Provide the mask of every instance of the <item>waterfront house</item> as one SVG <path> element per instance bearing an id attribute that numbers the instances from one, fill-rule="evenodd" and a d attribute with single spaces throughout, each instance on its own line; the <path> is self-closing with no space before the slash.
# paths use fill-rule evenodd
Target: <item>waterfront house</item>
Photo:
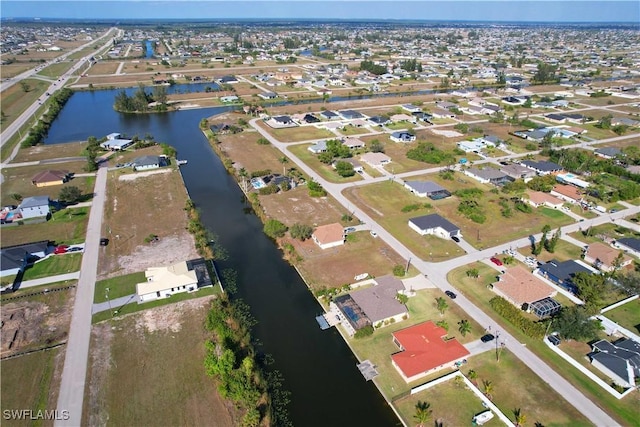
<path id="1" fill-rule="evenodd" d="M 459 227 L 437 214 L 431 214 L 423 216 L 409 219 L 408 226 L 421 235 L 434 235 L 441 238 L 446 239 L 453 237 L 460 237 L 461 235 Z"/>
<path id="2" fill-rule="evenodd" d="M 151 301 L 162 298 L 166 298 L 178 293 L 187 292 L 194 292 L 201 288 L 213 285 L 206 262 L 203 258 L 193 260 L 183 261 L 168 266 L 148 268 L 145 272 L 146 282 L 136 284 L 136 291 L 139 303 Z"/>
<path id="3" fill-rule="evenodd" d="M 284 128 L 295 127 L 299 125 L 290 117 L 286 115 L 280 116 L 274 116 L 267 120 L 266 122 L 270 127 L 275 128 Z"/>
<path id="4" fill-rule="evenodd" d="M 34 186 L 39 187 L 43 187 L 63 184 L 69 180 L 70 175 L 70 171 L 58 170 L 47 170 L 40 172 L 33 177 L 31 181 Z"/>
<path id="5" fill-rule="evenodd" d="M 415 381 L 437 371 L 447 368 L 455 369 L 456 362 L 461 361 L 471 353 L 454 338 L 447 339 L 447 331 L 443 328 L 438 326 L 431 321 L 427 321 L 392 333 L 394 344 L 401 350 L 391 356 L 393 366 L 407 383 Z"/>
<path id="6" fill-rule="evenodd" d="M 139 171 L 156 169 L 160 167 L 165 165 L 163 160 L 160 156 L 152 155 L 142 156 L 137 158 L 132 162 L 132 166 L 134 171 Z"/>
<path id="7" fill-rule="evenodd" d="M 312 240 L 323 250 L 344 244 L 345 238 L 344 228 L 338 223 L 333 223 L 331 224 L 323 225 L 316 228 L 312 235 Z"/>

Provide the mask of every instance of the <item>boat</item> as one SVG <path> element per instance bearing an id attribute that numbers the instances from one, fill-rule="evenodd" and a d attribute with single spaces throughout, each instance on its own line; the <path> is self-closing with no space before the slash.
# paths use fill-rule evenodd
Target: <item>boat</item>
<path id="1" fill-rule="evenodd" d="M 472 421 L 474 425 L 483 425 L 494 417 L 494 414 L 490 411 L 492 410 L 487 410 L 478 414 L 473 417 Z"/>
<path id="2" fill-rule="evenodd" d="M 188 161 L 186 160 L 176 160 L 177 165 L 180 166 L 188 163 Z"/>

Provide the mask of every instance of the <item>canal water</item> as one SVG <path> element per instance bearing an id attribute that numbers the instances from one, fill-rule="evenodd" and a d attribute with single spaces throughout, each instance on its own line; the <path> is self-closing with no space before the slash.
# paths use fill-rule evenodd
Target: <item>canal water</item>
<path id="1" fill-rule="evenodd" d="M 86 139 L 92 135 L 99 138 L 112 132 L 143 136 L 149 132 L 157 141 L 169 143 L 177 149 L 179 158 L 189 160 L 182 170 L 185 183 L 191 197 L 200 209 L 204 225 L 216 234 L 229 255 L 228 260 L 220 263 L 221 269 L 232 268 L 238 272 L 238 296 L 246 301 L 258 322 L 253 331 L 260 352 L 272 355 L 274 360 L 272 367 L 282 373 L 285 389 L 291 392 L 289 410 L 293 426 L 392 426 L 401 425 L 372 382 L 366 382 L 356 367 L 357 360 L 335 329 L 321 331 L 314 318 L 323 311 L 295 269 L 282 259 L 282 255 L 273 242 L 263 234 L 261 221 L 253 214 L 248 213 L 242 193 L 234 180 L 226 171 L 198 127 L 200 119 L 228 110 L 224 107 L 144 115 L 116 113 L 112 107 L 115 90 L 74 93 L 51 127 L 46 143 L 61 143 Z"/>

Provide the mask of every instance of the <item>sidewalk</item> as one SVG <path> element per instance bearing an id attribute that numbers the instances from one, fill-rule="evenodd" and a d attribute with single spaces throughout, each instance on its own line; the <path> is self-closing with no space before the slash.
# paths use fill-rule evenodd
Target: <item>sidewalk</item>
<path id="1" fill-rule="evenodd" d="M 113 299 L 105 302 L 99 303 L 94 303 L 92 307 L 92 315 L 100 312 L 112 310 L 116 310 L 123 306 L 127 304 L 133 303 L 137 303 L 136 293 L 129 295 Z"/>
<path id="2" fill-rule="evenodd" d="M 18 288 L 19 289 L 34 287 L 54 283 L 70 280 L 74 280 L 79 279 L 80 275 L 80 271 L 71 273 L 46 277 L 43 278 L 24 281 L 21 282 Z"/>

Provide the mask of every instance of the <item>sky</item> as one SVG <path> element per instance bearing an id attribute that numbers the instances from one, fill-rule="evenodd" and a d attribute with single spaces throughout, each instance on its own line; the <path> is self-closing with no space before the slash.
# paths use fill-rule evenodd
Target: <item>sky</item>
<path id="1" fill-rule="evenodd" d="M 392 1 L 358 0 L 295 0 L 283 1 L 261 0 L 246 1 L 204 0 L 199 1 L 185 0 L 162 1 L 152 0 L 101 1 L 97 0 L 70 1 L 42 0 L 23 0 L 19 1 L 3 0 L 0 4 L 0 15 L 3 19 L 18 17 L 92 19 L 249 19 L 254 18 L 271 19 L 399 19 L 477 21 L 538 22 L 628 22 L 640 24 L 640 0 L 533 0 L 410 0 Z"/>

